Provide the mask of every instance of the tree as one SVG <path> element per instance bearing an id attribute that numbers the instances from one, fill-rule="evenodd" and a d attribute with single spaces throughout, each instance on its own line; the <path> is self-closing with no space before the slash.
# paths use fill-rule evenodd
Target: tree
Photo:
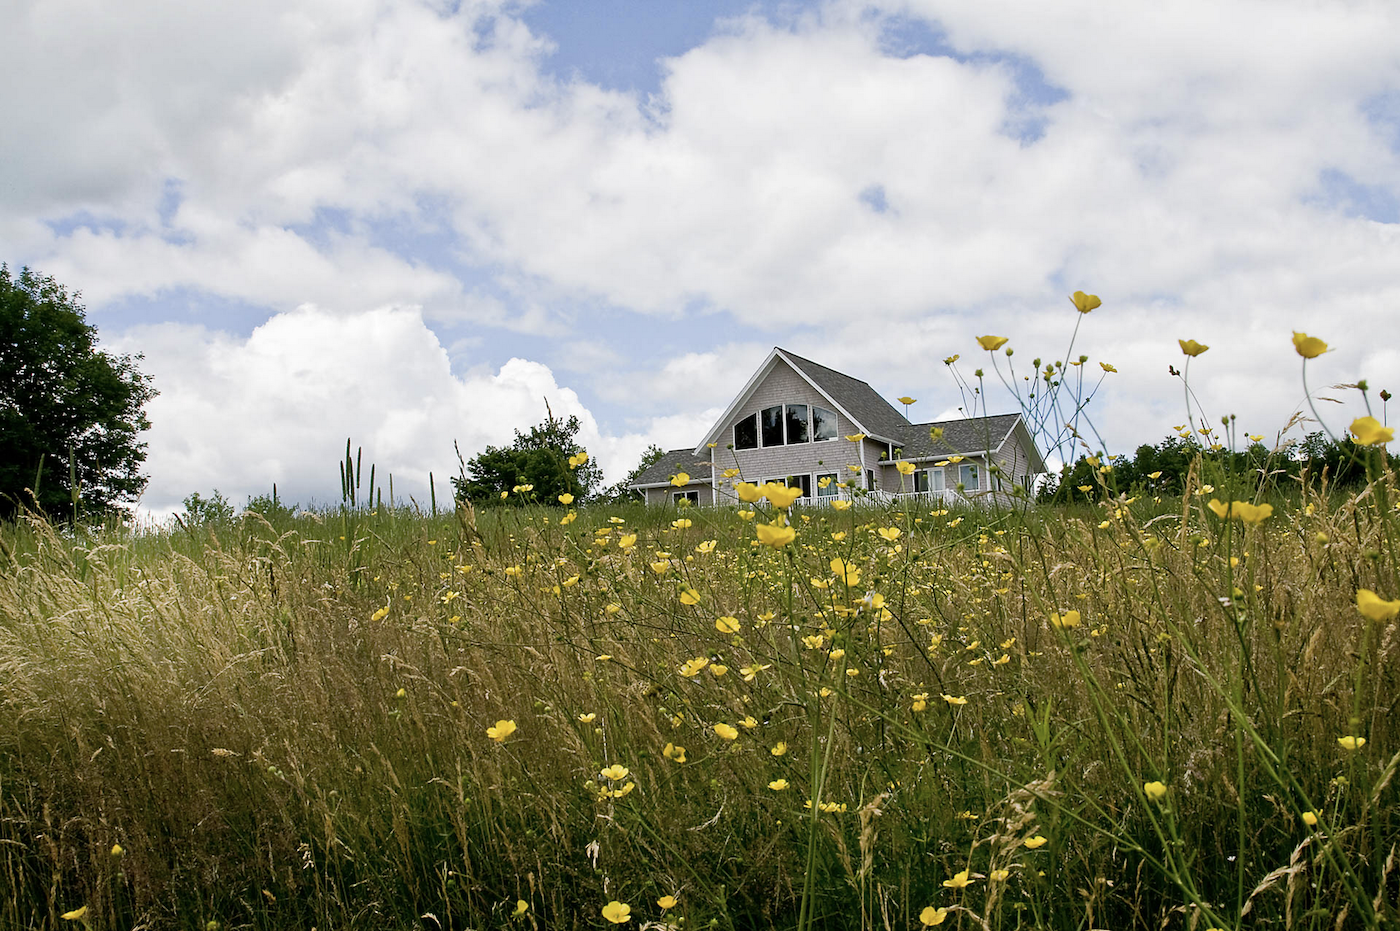
<path id="1" fill-rule="evenodd" d="M 602 479 L 601 470 L 576 440 L 582 423 L 573 415 L 564 420 L 554 417 L 547 407 L 547 420 L 524 433 L 517 430 L 512 445 L 504 447 L 489 447 L 462 465 L 460 476 L 452 478 L 457 498 L 474 502 L 517 504 L 530 501 L 554 504 L 561 494 L 570 494 L 580 502 L 596 488 Z M 531 486 L 528 490 L 514 491 L 523 486 Z"/>
<path id="2" fill-rule="evenodd" d="M 87 323 L 79 292 L 69 293 L 64 286 L 25 267 L 14 277 L 6 265 L 0 265 L 0 517 L 12 517 L 22 504 L 55 515 L 108 513 L 137 498 L 148 481 L 139 471 L 147 452 L 138 435 L 151 427 L 143 407 L 157 392 L 136 365 L 142 356 L 113 355 L 97 348 L 96 329 Z"/>

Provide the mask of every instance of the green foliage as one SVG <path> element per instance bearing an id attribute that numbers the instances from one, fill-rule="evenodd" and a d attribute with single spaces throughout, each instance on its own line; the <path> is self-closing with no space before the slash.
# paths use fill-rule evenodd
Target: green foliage
<path id="1" fill-rule="evenodd" d="M 204 497 L 195 492 L 183 499 L 184 513 L 180 519 L 187 526 L 217 525 L 231 522 L 236 509 L 216 488 L 210 497 Z"/>
<path id="2" fill-rule="evenodd" d="M 258 514 L 273 524 L 283 523 L 293 518 L 299 510 L 299 504 L 295 503 L 288 505 L 279 500 L 275 484 L 272 493 L 268 495 L 251 496 L 245 506 L 244 511 Z"/>
<path id="3" fill-rule="evenodd" d="M 457 498 L 475 503 L 517 505 L 531 500 L 553 504 L 561 494 L 572 494 L 580 503 L 601 483 L 602 473 L 596 462 L 590 458 L 584 463 L 571 466 L 569 459 L 587 453 L 576 438 L 582 423 L 572 414 L 566 419 L 555 418 L 550 411 L 547 420 L 524 433 L 517 430 L 512 444 L 504 447 L 490 446 L 462 465 L 461 474 L 452 479 Z M 529 485 L 530 489 L 519 491 L 515 489 Z"/>
<path id="4" fill-rule="evenodd" d="M 97 514 L 112 511 L 137 498 L 148 480 L 139 472 L 147 447 L 137 436 L 151 426 L 142 409 L 157 392 L 135 365 L 141 356 L 115 356 L 97 348 L 96 329 L 88 324 L 77 292 L 70 293 L 53 279 L 24 268 L 16 276 L 0 264 L 0 518 L 13 516 L 21 506 L 35 507 L 52 515 Z"/>

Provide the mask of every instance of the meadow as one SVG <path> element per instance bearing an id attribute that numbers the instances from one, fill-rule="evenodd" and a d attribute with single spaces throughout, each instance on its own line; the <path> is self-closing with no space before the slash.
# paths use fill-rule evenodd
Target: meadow
<path id="1" fill-rule="evenodd" d="M 34 516 L 0 529 L 0 928 L 865 928 L 1381 928 L 1400 922 L 1400 723 L 1396 488 L 1377 446 L 1369 482 L 1344 494 L 1313 480 L 1281 488 L 1197 466 L 1178 497 L 1117 488 L 1109 464 L 1100 467 L 1091 504 L 950 508 L 907 501 L 806 510 L 774 486 L 746 505 L 712 509 L 577 508 L 544 502 L 427 515 L 415 509 L 354 506 L 160 529 L 56 527 Z"/>

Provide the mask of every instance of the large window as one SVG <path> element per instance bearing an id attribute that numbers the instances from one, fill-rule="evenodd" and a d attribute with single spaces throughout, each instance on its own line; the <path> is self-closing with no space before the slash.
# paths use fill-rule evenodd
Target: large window
<path id="1" fill-rule="evenodd" d="M 839 479 L 837 473 L 825 473 L 817 476 L 817 497 L 833 497 L 839 495 L 840 489 L 837 484 Z"/>
<path id="2" fill-rule="evenodd" d="M 783 418 L 783 405 L 778 405 L 764 409 L 761 413 L 762 441 L 763 447 L 784 445 Z"/>
<path id="3" fill-rule="evenodd" d="M 836 413 L 814 406 L 812 412 L 813 439 L 817 441 L 833 440 L 837 438 L 838 432 L 838 425 Z"/>
<path id="4" fill-rule="evenodd" d="M 752 449 L 758 447 L 758 414 L 753 414 L 738 421 L 734 427 L 734 449 Z"/>
<path id="5" fill-rule="evenodd" d="M 960 466 L 960 482 L 963 486 L 965 490 L 979 490 L 979 474 L 977 465 L 964 464 Z"/>
<path id="6" fill-rule="evenodd" d="M 808 409 L 806 405 L 797 405 L 791 404 L 786 406 L 787 443 L 792 444 L 805 443 L 809 441 Z"/>

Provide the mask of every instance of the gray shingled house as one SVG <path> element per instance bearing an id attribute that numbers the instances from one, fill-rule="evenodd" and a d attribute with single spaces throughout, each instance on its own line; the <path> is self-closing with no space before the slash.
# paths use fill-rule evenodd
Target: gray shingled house
<path id="1" fill-rule="evenodd" d="M 735 503 L 734 483 L 776 481 L 801 488 L 809 505 L 850 497 L 856 488 L 882 500 L 911 495 L 946 502 L 1008 497 L 1014 483 L 1028 489 L 1046 466 L 1020 413 L 914 424 L 864 382 L 776 347 L 717 422 L 695 447 L 669 451 L 631 485 L 652 505 L 686 500 L 695 505 Z M 902 473 L 896 464 L 902 461 L 915 467 L 911 474 Z M 999 467 L 996 475 L 988 473 L 989 462 Z"/>

